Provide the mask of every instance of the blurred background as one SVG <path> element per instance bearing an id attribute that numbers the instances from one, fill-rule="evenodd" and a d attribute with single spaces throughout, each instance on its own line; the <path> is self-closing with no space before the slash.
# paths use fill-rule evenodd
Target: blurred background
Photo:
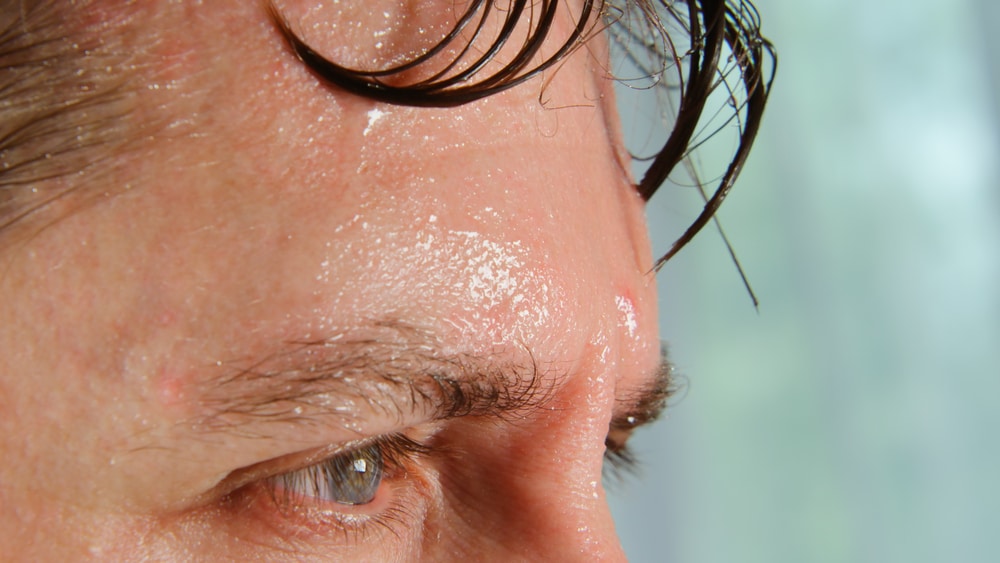
<path id="1" fill-rule="evenodd" d="M 643 463 L 641 474 L 612 488 L 612 508 L 631 561 L 705 562 L 990 562 L 1000 560 L 1000 346 L 1000 41 L 1000 3 L 995 0 L 757 0 L 766 34 L 780 50 L 778 77 L 754 153 L 720 216 L 761 302 L 758 313 L 747 295 L 719 237 L 710 227 L 659 273 L 662 331 L 685 385 L 660 424 L 638 433 L 633 445 Z M 656 196 L 648 211 L 657 252 L 663 254 L 692 211 L 670 197 Z"/>

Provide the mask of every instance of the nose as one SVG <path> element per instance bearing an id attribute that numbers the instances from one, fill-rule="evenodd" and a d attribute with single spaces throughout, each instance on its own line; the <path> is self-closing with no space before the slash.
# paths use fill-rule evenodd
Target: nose
<path id="1" fill-rule="evenodd" d="M 474 502 L 466 504 L 467 512 L 461 517 L 464 525 L 450 530 L 462 530 L 446 544 L 451 548 L 445 560 L 472 559 L 483 561 L 603 562 L 626 561 L 603 491 L 596 481 L 569 488 L 565 482 L 550 483 L 523 495 L 492 483 L 484 486 L 487 491 Z M 440 535 L 434 548 L 442 548 Z"/>
<path id="2" fill-rule="evenodd" d="M 568 486 L 564 483 L 556 482 L 535 494 L 530 504 L 522 505 L 519 511 L 508 515 L 514 522 L 509 521 L 500 528 L 504 530 L 505 551 L 515 559 L 560 562 L 626 561 L 603 491 L 599 481 L 589 481 L 575 486 Z"/>
<path id="3" fill-rule="evenodd" d="M 576 409 L 571 411 L 566 403 L 555 406 L 564 413 L 564 419 L 553 421 L 558 427 L 544 427 L 534 436 L 535 457 L 540 463 L 530 463 L 531 457 L 510 465 L 527 472 L 535 471 L 534 475 L 521 481 L 524 512 L 521 516 L 522 540 L 530 537 L 530 543 L 525 543 L 540 561 L 625 561 L 602 483 L 602 469 L 608 424 L 604 417 L 596 415 L 600 410 L 594 389 L 587 396 L 573 393 L 574 384 L 570 384 L 566 400 L 575 403 Z"/>
<path id="4" fill-rule="evenodd" d="M 601 491 L 598 498 L 589 506 L 571 507 L 557 499 L 538 499 L 543 508 L 552 508 L 548 517 L 552 518 L 553 525 L 542 529 L 543 533 L 537 539 L 537 553 L 543 561 L 626 561 L 608 506 Z"/>
<path id="5" fill-rule="evenodd" d="M 618 538 L 602 484 L 602 468 L 610 413 L 607 394 L 596 388 L 591 378 L 580 377 L 566 383 L 539 416 L 487 429 L 467 427 L 456 446 L 467 453 L 457 472 L 445 476 L 442 482 L 449 501 L 446 512 L 461 521 L 459 536 L 469 535 L 459 543 L 478 560 L 580 562 L 626 560 Z"/>

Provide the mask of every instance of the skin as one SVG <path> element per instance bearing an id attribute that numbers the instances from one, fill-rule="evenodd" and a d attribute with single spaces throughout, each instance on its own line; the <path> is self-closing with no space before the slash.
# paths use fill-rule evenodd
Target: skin
<path id="1" fill-rule="evenodd" d="M 94 177 L 115 193 L 75 211 L 28 240 L 4 249 L 0 321 L 0 553 L 15 560 L 587 560 L 623 560 L 600 482 L 608 425 L 635 393 L 650 385 L 659 360 L 655 294 L 643 207 L 626 173 L 599 39 L 577 52 L 555 72 L 493 97 L 454 109 L 413 109 L 377 103 L 325 87 L 291 55 L 260 2 L 146 2 L 126 8 L 98 3 L 89 15 L 119 35 L 140 88 L 127 115 L 131 128 L 145 133 Z M 468 416 L 434 421 L 417 407 L 387 410 L 333 397 L 356 411 L 333 418 L 319 402 L 304 402 L 294 418 L 242 416 L 233 408 L 219 412 L 219 380 L 288 351 L 290 342 L 373 340 L 375 362 L 385 360 L 378 347 L 421 348 L 432 358 L 472 357 L 496 366 L 534 366 L 548 395 L 544 405 L 503 416 Z M 397 432 L 432 445 L 383 483 L 385 491 L 368 506 L 279 511 L 262 499 L 260 479 L 299 466 L 317 450 Z M 366 34 L 379 27 L 396 52 L 420 47 L 392 24 L 400 14 L 310 12 L 291 2 L 278 6 L 305 29 L 362 18 Z M 435 11 L 410 13 L 429 28 L 450 23 Z M 373 520 L 397 501 L 407 506 L 382 525 Z M 338 47 L 328 36 L 305 34 L 322 51 Z M 347 31 L 342 44 L 367 45 L 366 35 Z M 343 513 L 363 524 L 345 529 Z M 381 54 L 361 51 L 359 62 Z"/>

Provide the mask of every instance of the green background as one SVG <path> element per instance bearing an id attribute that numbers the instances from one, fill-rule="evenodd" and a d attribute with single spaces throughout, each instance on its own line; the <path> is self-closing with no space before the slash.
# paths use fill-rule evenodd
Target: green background
<path id="1" fill-rule="evenodd" d="M 641 475 L 613 488 L 612 505 L 626 550 L 632 561 L 721 562 L 1000 562 L 1000 360 L 1000 9 L 997 0 L 757 0 L 766 32 L 781 53 L 778 78 L 756 149 L 720 216 L 762 304 L 756 313 L 717 235 L 707 230 L 659 274 L 662 331 L 686 384 L 661 423 L 638 434 L 633 444 L 644 462 Z M 671 196 L 656 196 L 648 211 L 657 252 L 662 253 L 691 213 L 690 204 Z"/>

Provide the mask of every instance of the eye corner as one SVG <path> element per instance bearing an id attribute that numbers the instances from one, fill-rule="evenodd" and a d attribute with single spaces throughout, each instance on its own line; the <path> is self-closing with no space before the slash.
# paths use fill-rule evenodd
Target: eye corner
<path id="1" fill-rule="evenodd" d="M 619 485 L 638 474 L 640 467 L 639 460 L 625 442 L 616 441 L 609 436 L 605 441 L 604 463 L 602 465 L 602 478 L 607 486 Z"/>

